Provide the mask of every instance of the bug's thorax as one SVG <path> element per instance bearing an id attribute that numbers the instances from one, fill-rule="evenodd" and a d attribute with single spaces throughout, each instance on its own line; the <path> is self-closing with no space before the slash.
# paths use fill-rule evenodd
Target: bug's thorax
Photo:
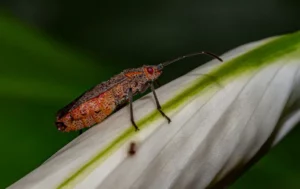
<path id="1" fill-rule="evenodd" d="M 142 67 L 134 69 L 131 69 L 124 71 L 124 75 L 128 78 L 128 89 L 131 88 L 133 93 L 135 94 L 138 93 L 142 93 L 149 87 L 149 83 L 157 79 L 161 74 L 161 70 L 158 69 L 157 66 L 149 65 L 145 65 Z"/>

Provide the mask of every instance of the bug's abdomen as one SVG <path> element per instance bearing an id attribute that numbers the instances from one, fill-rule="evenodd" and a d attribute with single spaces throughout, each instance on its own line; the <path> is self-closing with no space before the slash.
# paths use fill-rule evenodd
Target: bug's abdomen
<path id="1" fill-rule="evenodd" d="M 61 121 L 66 125 L 66 129 L 63 131 L 67 131 L 66 132 L 79 130 L 83 128 L 89 127 L 97 123 L 100 123 L 116 109 L 116 101 L 114 96 L 112 90 L 108 90 L 98 96 L 87 101 L 71 111 L 61 118 L 60 122 Z"/>

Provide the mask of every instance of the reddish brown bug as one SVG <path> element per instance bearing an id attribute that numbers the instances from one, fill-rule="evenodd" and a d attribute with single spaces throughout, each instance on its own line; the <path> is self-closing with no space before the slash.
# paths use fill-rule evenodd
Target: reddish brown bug
<path id="1" fill-rule="evenodd" d="M 56 124 L 58 130 L 65 132 L 80 130 L 91 126 L 102 121 L 116 110 L 124 106 L 129 102 L 130 106 L 130 115 L 131 121 L 136 130 L 139 130 L 134 120 L 133 114 L 132 99 L 134 95 L 145 92 L 150 87 L 153 93 L 158 111 L 167 119 L 169 124 L 172 120 L 161 110 L 161 106 L 156 95 L 153 81 L 154 83 L 161 74 L 164 67 L 185 58 L 203 54 L 209 55 L 221 61 L 223 60 L 213 53 L 201 51 L 203 52 L 194 53 L 182 56 L 172 60 L 155 65 L 144 65 L 143 67 L 132 69 L 128 69 L 106 81 L 99 84 L 84 93 L 65 107 L 58 111 L 55 124 Z"/>

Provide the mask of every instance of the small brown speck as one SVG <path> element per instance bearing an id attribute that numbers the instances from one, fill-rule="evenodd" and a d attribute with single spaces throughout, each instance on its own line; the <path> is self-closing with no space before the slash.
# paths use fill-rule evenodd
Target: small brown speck
<path id="1" fill-rule="evenodd" d="M 136 145 L 137 146 L 135 142 L 131 142 L 130 145 L 128 152 L 128 155 L 131 156 L 135 155 L 137 150 L 136 147 L 137 149 Z"/>

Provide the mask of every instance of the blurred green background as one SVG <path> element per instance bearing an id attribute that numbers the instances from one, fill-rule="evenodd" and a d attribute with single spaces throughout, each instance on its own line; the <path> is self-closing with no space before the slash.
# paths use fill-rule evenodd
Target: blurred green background
<path id="1" fill-rule="evenodd" d="M 188 53 L 201 50 L 206 50 L 221 54 L 242 44 L 268 37 L 296 31 L 300 29 L 300 1 L 294 0 L 256 0 L 240 1 L 236 0 L 218 1 L 173 0 L 131 1 L 78 1 L 62 0 L 58 1 L 42 0 L 5 0 L 0 2 L 0 63 L 1 129 L 0 146 L 1 150 L 0 163 L 1 170 L 0 188 L 5 188 L 34 169 L 75 137 L 79 133 L 59 133 L 54 125 L 56 111 L 71 101 L 87 89 L 100 82 L 105 80 L 127 68 L 139 67 L 144 64 L 155 64 Z M 296 129 L 266 156 L 241 177 L 231 188 L 300 188 L 300 167 L 298 162 L 300 155 L 298 148 L 300 129 Z M 204 56 L 192 58 L 180 63 L 172 65 L 172 69 L 166 69 L 160 80 L 162 84 L 166 83 L 184 74 L 210 59 Z"/>

